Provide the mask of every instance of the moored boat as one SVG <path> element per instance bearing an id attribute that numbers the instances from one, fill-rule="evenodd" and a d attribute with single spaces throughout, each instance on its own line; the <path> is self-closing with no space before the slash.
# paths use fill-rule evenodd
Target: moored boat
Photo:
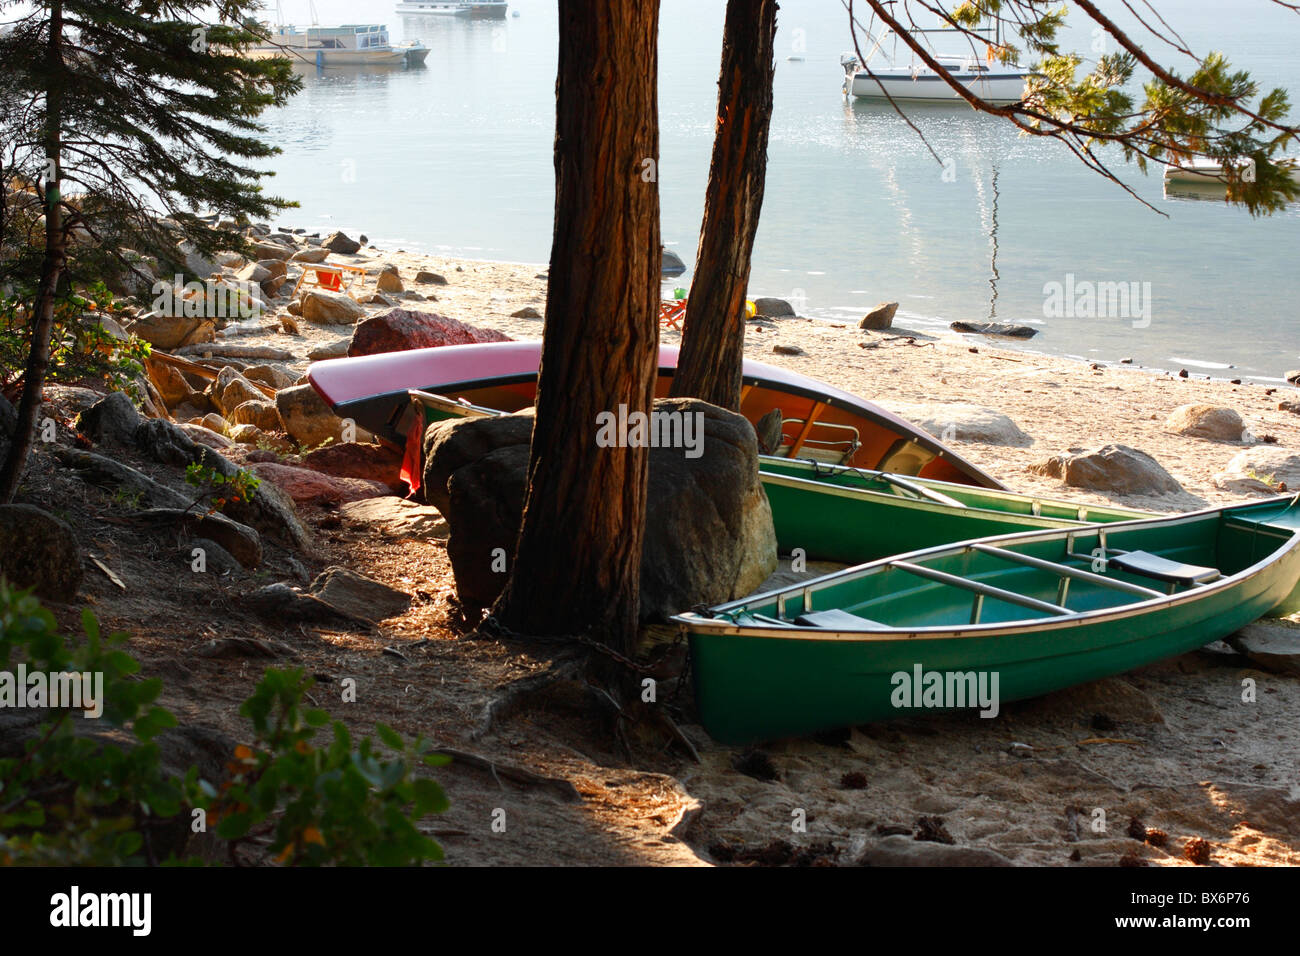
<path id="1" fill-rule="evenodd" d="M 902 66 L 872 66 L 868 69 L 860 65 L 855 56 L 845 54 L 841 62 L 845 72 L 843 88 L 845 94 L 858 98 L 931 103 L 965 103 L 964 99 L 940 73 L 924 65 Z M 935 57 L 952 79 L 974 95 L 991 104 L 1004 105 L 1018 102 L 1024 98 L 1026 81 L 1034 74 L 1018 65 L 990 66 L 973 57 Z"/>
<path id="2" fill-rule="evenodd" d="M 994 488 L 1004 487 L 996 479 L 918 427 L 861 398 L 790 370 L 748 360 L 744 362 L 741 413 L 753 423 L 779 412 L 781 428 L 773 450 L 778 457 L 802 458 Z M 542 343 L 533 341 L 448 346 L 318 362 L 309 369 L 309 382 L 337 414 L 398 445 L 416 441 L 424 426 L 412 410 L 408 391 L 415 388 L 509 413 L 534 404 Z M 675 347 L 660 346 L 656 395 L 667 396 L 679 353 Z"/>
<path id="3" fill-rule="evenodd" d="M 1219 640 L 1261 616 L 1300 611 L 1300 495 L 1243 505 L 1220 507 L 1178 516 L 993 537 L 891 557 L 790 587 L 673 618 L 689 638 L 698 709 L 704 726 L 715 739 L 731 744 L 796 735 L 919 713 L 967 708 L 978 689 L 981 711 L 991 717 L 1001 704 L 1123 672 Z"/>
<path id="4" fill-rule="evenodd" d="M 249 49 L 247 55 L 253 59 L 287 58 L 296 63 L 321 67 L 367 65 L 399 65 L 407 61 L 409 49 L 391 46 L 387 27 L 381 24 L 350 24 L 330 27 L 314 25 L 301 29 L 293 25 L 282 24 L 266 30 L 266 39 Z"/>
<path id="5" fill-rule="evenodd" d="M 395 13 L 405 16 L 448 16 L 477 19 L 505 19 L 508 6 L 507 0 L 405 0 L 396 6 Z"/>

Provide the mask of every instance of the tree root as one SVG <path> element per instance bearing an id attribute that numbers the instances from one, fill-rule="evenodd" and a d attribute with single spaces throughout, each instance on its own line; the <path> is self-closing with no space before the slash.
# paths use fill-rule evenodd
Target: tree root
<path id="1" fill-rule="evenodd" d="M 503 763 L 475 753 L 448 747 L 438 746 L 432 748 L 432 752 L 444 754 L 452 758 L 454 762 L 489 771 L 503 790 L 502 777 L 522 787 L 536 787 L 550 790 L 566 802 L 581 802 L 582 798 L 581 794 L 568 780 L 543 775 L 519 766 Z"/>

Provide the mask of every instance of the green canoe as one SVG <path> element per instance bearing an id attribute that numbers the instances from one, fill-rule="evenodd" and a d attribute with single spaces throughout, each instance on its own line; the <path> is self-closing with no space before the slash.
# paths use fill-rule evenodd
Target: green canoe
<path id="1" fill-rule="evenodd" d="M 1008 535 L 931 549 L 878 561 L 787 588 L 673 618 L 689 637 L 697 702 L 703 725 L 714 738 L 730 745 L 802 734 L 918 713 L 974 707 L 991 717 L 1000 702 L 1022 699 L 1126 671 L 1221 639 L 1264 614 L 1300 611 L 1300 495 L 1155 519 Z"/>
<path id="2" fill-rule="evenodd" d="M 1152 512 L 1092 505 L 907 476 L 900 476 L 803 460 L 760 456 L 760 473 L 771 507 L 780 552 L 789 555 L 799 548 L 807 559 L 857 564 L 897 554 L 992 535 L 1157 517 Z"/>

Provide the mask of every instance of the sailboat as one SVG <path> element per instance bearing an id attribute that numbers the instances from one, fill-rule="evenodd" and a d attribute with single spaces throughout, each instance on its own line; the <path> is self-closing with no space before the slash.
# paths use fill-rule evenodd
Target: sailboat
<path id="1" fill-rule="evenodd" d="M 846 53 L 840 58 L 845 74 L 842 90 L 846 96 L 885 99 L 907 102 L 965 102 L 941 72 L 918 60 L 903 65 L 890 56 L 888 65 L 868 65 L 891 35 L 897 38 L 893 30 L 887 29 L 878 38 L 862 64 L 855 53 Z M 935 54 L 933 58 L 953 80 L 973 94 L 992 104 L 1003 105 L 1017 102 L 1023 99 L 1026 80 L 1035 74 L 1018 64 L 990 64 L 982 60 L 973 49 L 962 54 Z M 994 29 L 983 28 L 972 32 L 987 34 L 994 45 L 1001 47 L 1001 21 Z M 915 29 L 912 34 L 942 34 L 964 36 L 960 31 L 946 27 L 935 29 Z"/>

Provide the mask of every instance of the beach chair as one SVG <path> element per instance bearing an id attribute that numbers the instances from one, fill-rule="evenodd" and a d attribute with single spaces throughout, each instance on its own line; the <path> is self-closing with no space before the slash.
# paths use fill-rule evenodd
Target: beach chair
<path id="1" fill-rule="evenodd" d="M 680 324 L 685 318 L 687 303 L 687 299 L 665 300 L 661 301 L 659 321 L 661 325 L 679 332 L 682 331 Z"/>
<path id="2" fill-rule="evenodd" d="M 296 298 L 301 287 L 307 282 L 327 291 L 339 293 L 348 290 L 357 280 L 365 275 L 365 268 L 339 264 L 322 263 L 305 266 L 302 274 L 295 285 L 292 296 Z"/>

